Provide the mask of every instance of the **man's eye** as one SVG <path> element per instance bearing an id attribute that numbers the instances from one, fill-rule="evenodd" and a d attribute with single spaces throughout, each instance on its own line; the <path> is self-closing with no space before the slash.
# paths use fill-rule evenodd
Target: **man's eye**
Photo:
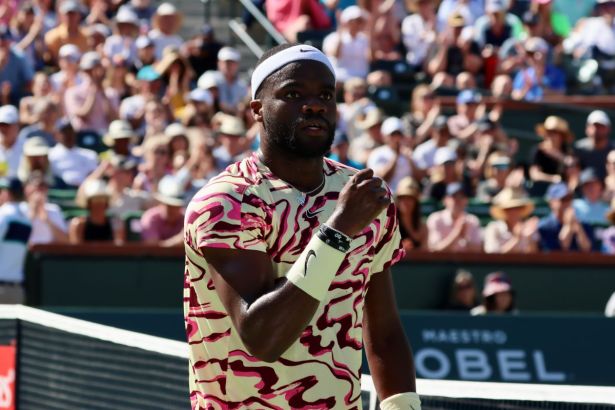
<path id="1" fill-rule="evenodd" d="M 321 94 L 321 98 L 326 101 L 330 101 L 333 97 L 333 94 L 330 92 L 324 92 Z"/>
<path id="2" fill-rule="evenodd" d="M 287 97 L 285 98 L 294 99 L 299 98 L 300 95 L 299 94 L 297 91 L 288 91 L 285 96 Z"/>

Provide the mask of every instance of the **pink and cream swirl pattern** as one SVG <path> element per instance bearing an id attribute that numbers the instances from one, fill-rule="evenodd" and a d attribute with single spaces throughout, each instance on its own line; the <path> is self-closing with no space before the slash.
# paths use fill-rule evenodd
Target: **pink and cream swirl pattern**
<path id="1" fill-rule="evenodd" d="M 355 171 L 338 163 L 325 159 L 326 184 L 320 192 L 308 198 L 304 205 L 299 204 L 297 190 L 273 175 L 257 156 L 253 155 L 229 168 L 213 180 L 193 198 L 186 213 L 185 226 L 185 248 L 186 254 L 184 294 L 185 325 L 190 349 L 190 395 L 193 409 L 345 409 L 360 408 L 360 382 L 363 306 L 371 275 L 382 271 L 403 256 L 395 209 L 392 204 L 357 237 L 315 315 L 298 340 L 274 363 L 261 362 L 247 352 L 218 297 L 200 248 L 215 247 L 253 250 L 269 254 L 278 277 L 283 276 L 299 256 L 317 228 L 326 221 L 333 211 L 340 191 Z"/>

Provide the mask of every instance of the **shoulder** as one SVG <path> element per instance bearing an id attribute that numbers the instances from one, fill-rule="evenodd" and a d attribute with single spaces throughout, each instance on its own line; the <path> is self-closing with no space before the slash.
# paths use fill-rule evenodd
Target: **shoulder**
<path id="1" fill-rule="evenodd" d="M 584 138 L 579 140 L 574 143 L 574 148 L 580 150 L 587 150 L 591 148 L 591 140 L 588 138 Z"/>
<path id="2" fill-rule="evenodd" d="M 480 222 L 479 218 L 475 215 L 473 214 L 467 213 L 465 217 L 467 222 L 475 226 L 476 227 L 480 228 Z"/>

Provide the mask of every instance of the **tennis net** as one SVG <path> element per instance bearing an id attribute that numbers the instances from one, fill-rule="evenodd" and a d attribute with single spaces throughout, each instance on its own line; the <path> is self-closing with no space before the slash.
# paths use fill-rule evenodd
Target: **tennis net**
<path id="1" fill-rule="evenodd" d="M 153 409 L 169 410 L 189 408 L 188 387 L 187 344 L 175 341 L 110 327 L 22 306 L 0 306 L 0 345 L 6 345 L 15 339 L 17 347 L 17 388 L 15 401 L 17 409 L 56 410 L 130 410 Z M 523 410 L 530 409 L 553 410 L 615 410 L 615 387 L 547 385 L 430 380 L 418 379 L 417 384 L 425 410 Z M 363 409 L 376 410 L 377 399 L 371 376 L 362 375 Z"/>

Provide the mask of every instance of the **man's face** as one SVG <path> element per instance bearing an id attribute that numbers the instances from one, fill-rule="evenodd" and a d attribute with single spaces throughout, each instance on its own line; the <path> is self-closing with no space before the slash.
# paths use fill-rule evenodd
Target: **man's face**
<path id="1" fill-rule="evenodd" d="M 336 120 L 335 79 L 333 75 L 324 64 L 314 61 L 301 61 L 287 65 L 266 80 L 258 96 L 259 100 L 254 101 L 251 107 L 257 115 L 256 120 L 261 121 L 268 144 L 275 145 L 280 149 L 301 158 L 312 158 L 324 156 L 330 149 L 334 136 Z"/>
<path id="2" fill-rule="evenodd" d="M 75 132 L 70 128 L 66 128 L 62 130 L 59 130 L 56 134 L 56 138 L 58 142 L 68 148 L 70 148 L 74 146 L 76 141 Z"/>
<path id="3" fill-rule="evenodd" d="M 93 68 L 92 69 L 87 71 L 88 76 L 89 75 L 93 82 L 97 83 L 98 84 L 103 82 L 106 73 L 104 68 L 102 65 L 98 65 Z"/>
<path id="4" fill-rule="evenodd" d="M 610 131 L 610 127 L 598 123 L 593 124 L 588 124 L 586 128 L 586 133 L 588 137 L 597 141 L 604 141 L 608 139 Z"/>
<path id="5" fill-rule="evenodd" d="M 75 11 L 71 11 L 63 15 L 63 20 L 67 26 L 71 27 L 72 28 L 76 27 L 80 24 L 81 20 L 81 16 L 79 12 Z"/>
<path id="6" fill-rule="evenodd" d="M 17 125 L 13 124 L 0 123 L 0 141 L 6 146 L 11 146 L 15 143 L 18 132 L 18 128 Z"/>
<path id="7" fill-rule="evenodd" d="M 586 183 L 582 187 L 582 191 L 583 195 L 587 200 L 591 202 L 595 202 L 601 199 L 603 191 L 602 183 L 599 181 L 591 181 Z"/>
<path id="8" fill-rule="evenodd" d="M 224 76 L 233 77 L 237 74 L 239 67 L 239 66 L 238 62 L 230 60 L 219 60 L 218 63 L 218 68 L 219 70 Z"/>

